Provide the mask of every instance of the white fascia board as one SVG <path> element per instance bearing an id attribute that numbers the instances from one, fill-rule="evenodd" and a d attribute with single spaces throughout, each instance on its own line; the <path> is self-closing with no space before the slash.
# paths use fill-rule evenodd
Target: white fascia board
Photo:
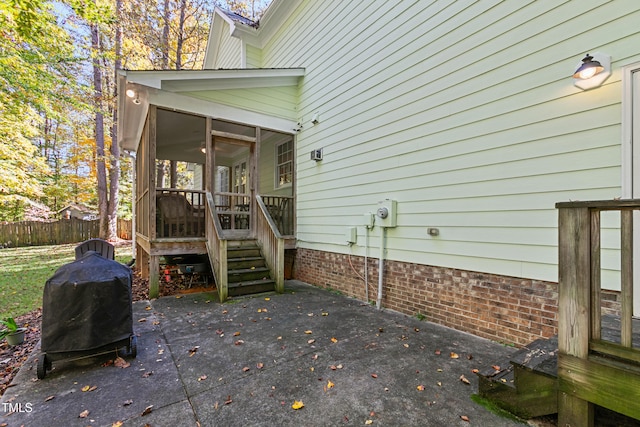
<path id="1" fill-rule="evenodd" d="M 196 114 L 226 121 L 231 121 L 287 133 L 294 133 L 294 129 L 297 124 L 295 121 L 246 110 L 214 102 L 193 98 L 188 96 L 160 90 L 150 90 L 148 94 L 148 102 L 156 106 L 183 112 Z"/>
<path id="2" fill-rule="evenodd" d="M 299 79 L 305 75 L 305 68 L 293 68 L 289 69 L 253 69 L 174 71 L 127 71 L 128 82 L 146 86 L 152 88 L 178 92 L 187 91 L 265 87 L 297 86 Z"/>

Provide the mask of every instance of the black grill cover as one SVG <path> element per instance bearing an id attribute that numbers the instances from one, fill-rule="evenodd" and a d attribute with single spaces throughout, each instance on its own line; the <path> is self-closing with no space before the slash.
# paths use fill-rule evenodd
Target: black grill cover
<path id="1" fill-rule="evenodd" d="M 41 339 L 41 348 L 43 352 L 70 352 L 91 350 L 129 338 L 133 334 L 132 317 L 132 299 L 131 292 L 132 274 L 130 268 L 115 261 L 106 259 L 95 252 L 89 251 L 80 259 L 60 267 L 46 283 L 44 288 Z"/>

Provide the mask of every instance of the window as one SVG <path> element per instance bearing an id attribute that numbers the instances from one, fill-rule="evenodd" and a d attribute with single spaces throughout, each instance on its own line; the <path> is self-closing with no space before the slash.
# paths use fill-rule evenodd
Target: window
<path id="1" fill-rule="evenodd" d="M 276 145 L 276 180 L 275 187 L 278 188 L 291 185 L 292 181 L 293 161 L 293 141 L 289 139 L 289 141 Z"/>

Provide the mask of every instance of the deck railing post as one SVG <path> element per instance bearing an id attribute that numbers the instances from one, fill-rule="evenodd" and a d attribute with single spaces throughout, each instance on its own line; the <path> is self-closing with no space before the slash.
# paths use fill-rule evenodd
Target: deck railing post
<path id="1" fill-rule="evenodd" d="M 559 334 L 558 339 L 559 350 L 558 371 L 558 425 L 564 426 L 587 427 L 593 426 L 593 404 L 576 397 L 572 392 L 574 385 L 570 380 L 570 372 L 563 362 L 572 358 L 587 359 L 589 351 L 591 284 L 591 214 L 589 208 L 560 208 L 558 220 L 559 238 L 559 302 L 558 325 Z"/>

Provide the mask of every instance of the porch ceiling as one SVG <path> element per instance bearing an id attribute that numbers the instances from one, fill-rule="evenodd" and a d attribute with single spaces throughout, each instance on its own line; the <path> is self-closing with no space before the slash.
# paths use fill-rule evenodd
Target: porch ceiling
<path id="1" fill-rule="evenodd" d="M 120 70 L 118 80 L 118 142 L 123 150 L 136 151 L 141 136 L 149 105 L 154 105 L 176 113 L 165 117 L 158 117 L 158 138 L 168 135 L 177 136 L 171 140 L 183 142 L 175 148 L 184 150 L 185 145 L 194 146 L 192 160 L 199 156 L 198 148 L 204 139 L 204 126 L 196 125 L 204 117 L 211 117 L 218 120 L 245 124 L 250 127 L 257 126 L 291 134 L 296 124 L 295 118 L 275 116 L 267 112 L 274 110 L 268 106 L 253 106 L 234 105 L 233 100 L 224 97 L 214 100 L 208 100 L 198 96 L 200 92 L 239 90 L 252 90 L 268 88 L 296 87 L 306 71 L 301 68 L 287 69 L 190 70 L 174 71 L 136 71 Z M 126 89 L 134 89 L 135 98 L 127 98 Z M 297 99 L 290 99 L 291 111 L 295 111 Z M 180 127 L 173 121 L 180 120 Z"/>

